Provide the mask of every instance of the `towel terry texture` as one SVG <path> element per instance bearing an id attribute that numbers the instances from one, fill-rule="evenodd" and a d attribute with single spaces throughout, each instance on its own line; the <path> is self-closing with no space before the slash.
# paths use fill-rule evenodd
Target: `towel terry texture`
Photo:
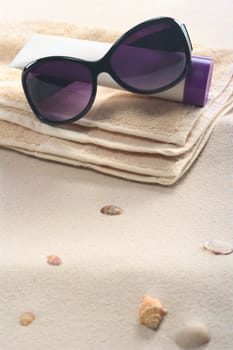
<path id="1" fill-rule="evenodd" d="M 141 182 L 156 183 L 164 185 L 170 185 L 176 182 L 191 166 L 205 145 L 217 121 L 233 107 L 233 51 L 227 50 L 220 50 L 202 49 L 195 45 L 194 55 L 213 57 L 215 62 L 209 99 L 207 105 L 203 108 L 163 100 L 153 97 L 137 95 L 106 88 L 99 87 L 94 105 L 87 115 L 77 122 L 69 125 L 55 127 L 46 125 L 37 120 L 27 103 L 21 85 L 21 71 L 9 67 L 9 63 L 32 35 L 38 33 L 56 35 L 109 42 L 113 42 L 121 34 L 99 29 L 82 28 L 76 25 L 63 23 L 31 22 L 1 24 L 0 41 L 0 145 L 30 155 L 73 165 L 85 167 L 116 176 Z"/>

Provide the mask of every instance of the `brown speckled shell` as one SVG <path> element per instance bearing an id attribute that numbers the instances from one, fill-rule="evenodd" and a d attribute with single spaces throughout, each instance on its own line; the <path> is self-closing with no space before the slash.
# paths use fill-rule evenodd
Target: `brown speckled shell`
<path id="1" fill-rule="evenodd" d="M 108 206 L 103 206 L 105 207 L 101 208 L 101 213 L 102 213 L 106 215 L 118 215 L 122 214 L 123 210 L 119 207 L 112 205 L 106 205 Z"/>

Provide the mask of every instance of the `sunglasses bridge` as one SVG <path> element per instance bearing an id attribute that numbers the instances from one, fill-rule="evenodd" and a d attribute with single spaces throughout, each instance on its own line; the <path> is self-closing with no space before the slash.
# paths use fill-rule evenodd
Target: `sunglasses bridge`
<path id="1" fill-rule="evenodd" d="M 99 74 L 103 73 L 107 73 L 111 75 L 111 71 L 112 71 L 109 60 L 107 55 L 106 55 L 98 60 L 94 61 L 88 61 L 88 65 L 91 70 L 96 77 L 97 78 Z"/>

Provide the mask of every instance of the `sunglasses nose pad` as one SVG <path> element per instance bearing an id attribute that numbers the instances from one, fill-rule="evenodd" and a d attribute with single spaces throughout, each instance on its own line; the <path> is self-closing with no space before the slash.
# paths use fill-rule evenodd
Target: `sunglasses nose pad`
<path id="1" fill-rule="evenodd" d="M 123 88 L 113 79 L 109 73 L 105 72 L 101 72 L 98 76 L 97 81 L 98 81 L 98 85 L 111 88 L 118 89 L 122 90 Z"/>

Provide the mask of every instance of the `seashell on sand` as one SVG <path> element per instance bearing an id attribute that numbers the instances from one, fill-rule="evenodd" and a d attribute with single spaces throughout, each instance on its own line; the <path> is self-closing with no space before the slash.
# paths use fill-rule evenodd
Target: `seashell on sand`
<path id="1" fill-rule="evenodd" d="M 47 260 L 48 264 L 53 265 L 57 265 L 57 266 L 62 264 L 62 262 L 60 258 L 60 257 L 53 255 L 49 256 L 47 256 Z"/>
<path id="2" fill-rule="evenodd" d="M 193 323 L 185 326 L 181 328 L 176 332 L 175 337 L 175 341 L 177 345 L 184 349 L 194 349 L 209 342 L 210 338 L 209 334 L 208 329 L 205 324 L 201 323 Z"/>
<path id="3" fill-rule="evenodd" d="M 208 240 L 203 243 L 203 247 L 207 250 L 217 255 L 225 255 L 229 254 L 233 252 L 233 246 L 229 243 L 224 241 L 218 240 Z"/>
<path id="4" fill-rule="evenodd" d="M 122 214 L 123 210 L 119 207 L 112 205 L 108 205 L 101 208 L 101 213 L 107 215 L 118 215 Z"/>
<path id="5" fill-rule="evenodd" d="M 26 312 L 22 314 L 20 318 L 19 323 L 23 326 L 27 326 L 32 323 L 35 319 L 35 314 L 31 312 Z"/>
<path id="6" fill-rule="evenodd" d="M 145 325 L 146 326 L 155 330 L 159 327 L 160 323 L 167 312 L 163 307 L 159 300 L 153 298 L 149 296 L 145 295 L 139 310 L 139 317 L 141 324 Z"/>

